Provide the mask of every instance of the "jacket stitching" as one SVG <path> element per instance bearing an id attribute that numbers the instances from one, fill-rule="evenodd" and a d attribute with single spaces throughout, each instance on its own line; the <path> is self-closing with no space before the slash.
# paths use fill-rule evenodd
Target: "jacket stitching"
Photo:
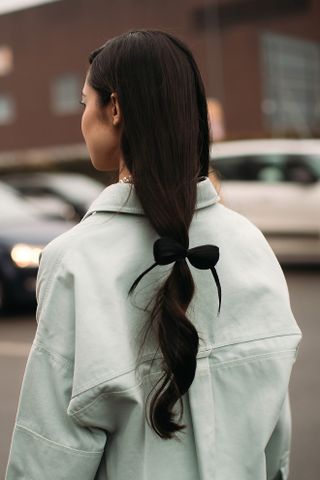
<path id="1" fill-rule="evenodd" d="M 299 331 L 290 332 L 284 331 L 278 331 L 280 332 L 275 332 L 271 334 L 259 337 L 253 336 L 255 337 L 238 337 L 233 340 L 230 342 L 226 342 L 215 344 L 211 344 L 210 348 L 214 349 L 218 349 L 236 344 L 239 344 L 252 342 L 265 340 L 278 337 L 289 336 L 301 336 L 301 332 Z"/>
<path id="2" fill-rule="evenodd" d="M 89 409 L 97 402 L 103 397 L 110 397 L 118 395 L 123 395 L 129 392 L 133 391 L 137 389 L 143 385 L 145 379 L 150 377 L 151 376 L 158 375 L 164 372 L 160 371 L 156 371 L 144 376 L 140 378 L 141 381 L 135 385 L 129 388 L 122 390 L 115 391 L 109 392 L 102 392 L 94 399 L 89 403 L 85 405 L 77 410 L 73 410 L 72 412 L 71 408 L 68 412 L 68 416 L 69 414 L 72 418 L 74 416 L 77 421 L 81 424 L 82 424 L 81 420 L 77 419 L 76 415 L 77 415 L 84 412 Z M 72 397 L 71 401 L 76 398 L 77 397 Z M 108 383 L 108 381 L 104 382 L 102 383 Z"/>
<path id="3" fill-rule="evenodd" d="M 267 360 L 280 357 L 283 358 L 292 358 L 292 353 L 295 353 L 295 349 L 289 349 L 276 352 L 272 352 L 268 354 L 263 354 L 255 355 L 241 359 L 237 360 L 232 360 L 224 362 L 218 362 L 213 364 L 212 367 L 219 368 L 231 368 L 235 366 L 251 363 L 256 361 Z M 88 408 L 96 403 L 101 397 L 105 397 L 117 395 L 121 395 L 136 389 L 142 385 L 144 379 L 149 377 L 149 375 L 142 376 L 141 382 L 127 389 L 108 392 L 101 392 L 93 401 L 77 410 L 73 411 L 71 415 L 77 414 L 84 411 Z M 71 401 L 80 396 L 86 392 L 81 392 L 80 394 L 72 396 Z M 200 373 L 206 371 L 206 369 L 201 367 L 196 370 Z M 97 387 L 103 383 L 107 384 L 111 380 L 107 380 L 91 388 Z M 151 375 L 158 374 L 162 372 L 152 372 Z"/>
<path id="4" fill-rule="evenodd" d="M 71 408 L 68 412 L 68 415 L 73 416 L 74 416 L 87 410 L 91 407 L 103 397 L 110 397 L 118 395 L 122 395 L 135 390 L 139 388 L 143 383 L 143 381 L 142 381 L 132 387 L 128 388 L 128 389 L 110 392 L 102 392 L 94 399 L 89 403 L 85 405 L 77 410 L 71 410 Z M 72 397 L 71 402 L 74 398 L 76 397 Z M 147 377 L 148 376 L 144 376 L 143 379 Z"/>
<path id="5" fill-rule="evenodd" d="M 37 338 L 36 338 L 33 344 L 32 348 L 46 353 L 50 356 L 54 358 L 55 360 L 59 360 L 66 364 L 69 368 L 73 368 L 74 364 L 74 362 L 58 353 L 53 351 L 51 351 Z"/>
<path id="6" fill-rule="evenodd" d="M 96 379 L 92 384 L 92 380 L 89 382 L 79 386 L 74 391 L 73 399 L 74 398 L 79 395 L 92 388 L 97 386 L 102 383 L 110 381 L 125 375 L 135 370 L 138 364 L 131 364 L 131 366 L 117 372 L 112 371 L 108 373 L 110 375 L 106 380 L 103 376 L 103 380 Z M 247 343 L 255 341 L 260 341 L 273 338 L 285 336 L 300 336 L 300 333 L 295 332 L 293 333 L 280 333 L 259 338 L 241 341 L 236 341 L 232 343 L 220 344 L 216 345 L 212 344 L 204 349 L 203 350 L 199 350 L 197 358 L 201 358 L 201 353 L 205 353 L 209 352 L 209 354 L 213 351 L 219 348 L 226 347 L 230 345 Z M 140 363 L 148 362 L 153 359 L 157 360 L 163 357 L 160 355 L 156 355 L 150 354 L 142 357 Z"/>
<path id="7" fill-rule="evenodd" d="M 261 360 L 265 359 L 268 360 L 277 357 L 286 358 L 284 357 L 292 358 L 292 354 L 296 352 L 296 349 L 289 349 L 287 350 L 278 351 L 274 352 L 271 352 L 267 354 L 262 354 L 250 356 L 246 357 L 242 359 L 232 360 L 228 360 L 220 362 L 214 362 L 213 361 L 212 366 L 218 368 L 222 368 L 235 365 L 241 365 L 241 364 L 254 362 L 256 360 Z"/>
<path id="8" fill-rule="evenodd" d="M 215 367 L 220 368 L 231 368 L 235 366 L 239 366 L 245 364 L 252 363 L 256 361 L 267 360 L 271 360 L 272 358 L 280 356 L 282 358 L 292 358 L 292 352 L 295 352 L 294 348 L 289 350 L 284 350 L 279 352 L 275 352 L 269 354 L 265 354 L 257 355 L 245 358 L 243 361 L 233 361 L 214 364 Z M 115 396 L 123 395 L 131 391 L 138 389 L 144 383 L 143 380 L 149 376 L 145 375 L 142 380 L 142 381 L 130 388 L 123 390 L 114 391 L 108 392 L 102 392 L 95 398 L 89 403 L 85 405 L 77 410 L 69 410 L 68 415 L 77 419 L 77 415 L 82 414 L 89 410 L 99 401 L 103 398 Z M 199 373 L 205 371 L 205 369 L 200 369 Z M 71 401 L 75 399 L 74 395 L 71 400 Z M 108 383 L 108 379 L 107 381 L 102 383 Z M 155 374 L 160 372 L 154 372 Z M 282 355 L 277 355 L 279 353 Z M 77 420 L 80 422 L 82 420 Z"/>
<path id="9" fill-rule="evenodd" d="M 60 444 L 52 440 L 50 440 L 43 436 L 24 426 L 19 424 L 16 424 L 16 429 L 20 430 L 45 442 L 49 443 L 52 447 L 60 449 L 68 450 L 72 453 L 79 455 L 89 456 L 92 455 L 100 455 L 105 451 L 87 451 L 76 449 L 75 448 Z"/>

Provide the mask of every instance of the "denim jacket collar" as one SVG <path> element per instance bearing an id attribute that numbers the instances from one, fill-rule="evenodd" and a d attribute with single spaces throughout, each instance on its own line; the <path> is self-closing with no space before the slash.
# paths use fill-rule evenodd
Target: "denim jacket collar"
<path id="1" fill-rule="evenodd" d="M 135 191 L 134 184 L 117 182 L 106 187 L 92 203 L 81 221 L 82 221 L 94 212 L 101 211 L 113 211 L 136 214 L 141 215 L 145 215 L 144 211 Z M 209 177 L 201 177 L 204 179 L 197 182 L 197 193 L 196 210 L 203 208 L 216 203 L 221 199 L 217 192 Z"/>

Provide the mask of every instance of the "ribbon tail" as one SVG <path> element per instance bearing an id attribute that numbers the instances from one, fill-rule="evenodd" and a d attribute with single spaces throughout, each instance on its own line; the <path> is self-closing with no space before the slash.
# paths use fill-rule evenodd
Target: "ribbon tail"
<path id="1" fill-rule="evenodd" d="M 217 287 L 219 300 L 219 306 L 218 313 L 220 313 L 221 301 L 221 287 L 220 283 L 219 278 L 216 271 L 214 267 L 210 267 L 210 269 L 212 273 Z"/>
<path id="2" fill-rule="evenodd" d="M 150 267 L 140 274 L 131 286 L 129 292 L 128 291 L 128 296 L 133 292 L 140 281 L 145 274 L 146 274 L 158 264 L 156 263 L 150 266 Z"/>

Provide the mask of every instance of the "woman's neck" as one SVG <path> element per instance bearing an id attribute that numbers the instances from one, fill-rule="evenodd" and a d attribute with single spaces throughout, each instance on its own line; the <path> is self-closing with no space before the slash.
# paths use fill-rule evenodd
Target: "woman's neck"
<path id="1" fill-rule="evenodd" d="M 125 177 L 130 177 L 131 175 L 129 171 L 126 167 L 122 157 L 120 158 L 119 167 L 119 181 L 123 179 Z"/>

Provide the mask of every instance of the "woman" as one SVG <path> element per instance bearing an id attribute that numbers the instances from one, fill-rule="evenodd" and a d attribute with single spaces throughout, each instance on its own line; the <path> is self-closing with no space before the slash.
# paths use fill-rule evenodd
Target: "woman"
<path id="1" fill-rule="evenodd" d="M 89 55 L 90 65 L 83 87 L 82 131 L 93 164 L 97 170 L 119 169 L 119 180 L 103 190 L 80 223 L 48 244 L 42 253 L 37 282 L 37 330 L 25 372 L 7 472 L 6 480 L 89 480 L 253 480 L 288 478 L 290 442 L 290 411 L 288 399 L 288 384 L 301 335 L 291 310 L 287 286 L 282 270 L 262 233 L 247 219 L 219 203 L 220 197 L 208 177 L 209 139 L 206 99 L 201 77 L 191 52 L 181 41 L 165 32 L 137 30 L 113 38 Z"/>

